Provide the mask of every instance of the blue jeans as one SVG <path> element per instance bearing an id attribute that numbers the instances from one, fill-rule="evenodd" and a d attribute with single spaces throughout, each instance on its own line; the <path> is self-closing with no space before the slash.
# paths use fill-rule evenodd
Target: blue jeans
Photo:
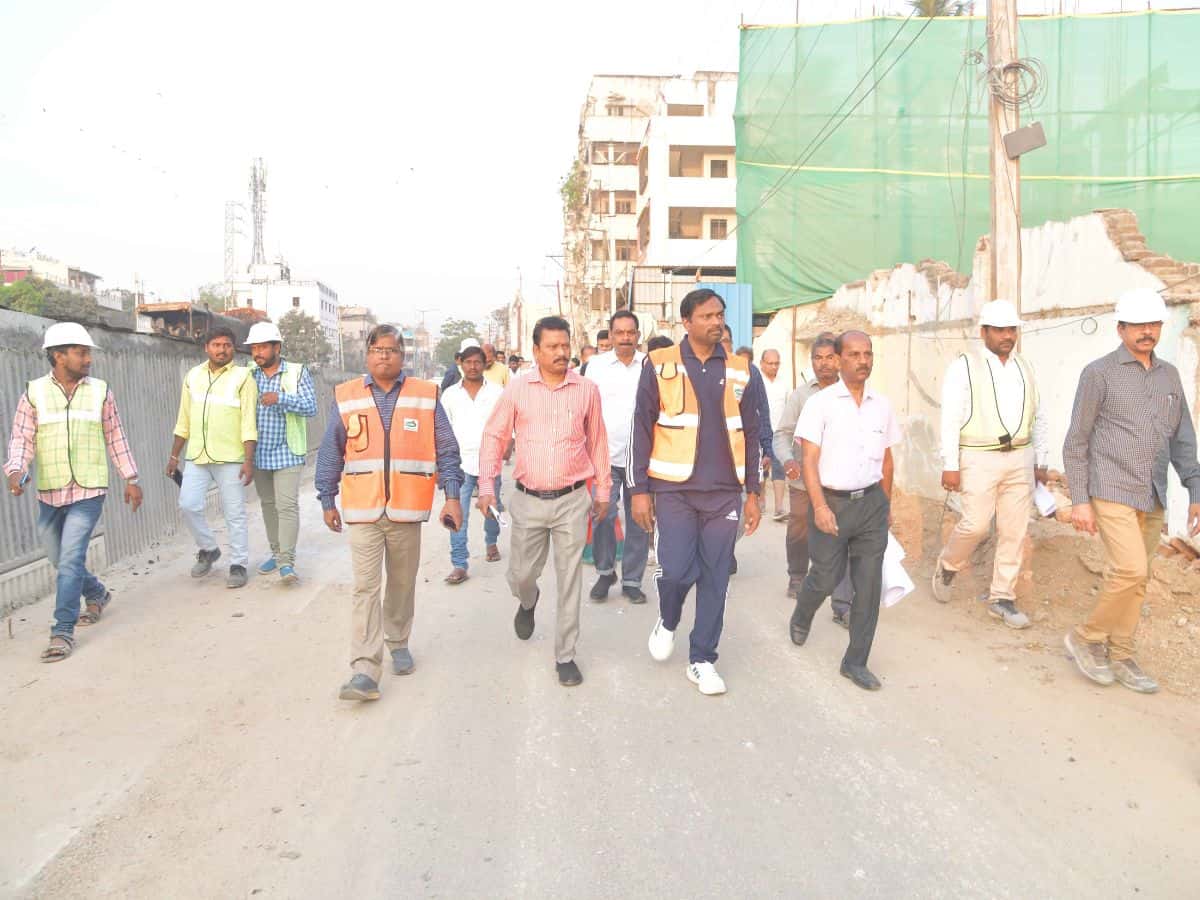
<path id="1" fill-rule="evenodd" d="M 57 569 L 55 621 L 50 635 L 72 636 L 79 616 L 81 595 L 90 603 L 100 603 L 106 595 L 105 586 L 85 568 L 86 554 L 92 533 L 101 514 L 105 496 L 96 497 L 60 507 L 51 506 L 39 501 L 38 533 L 48 559 Z"/>
<path id="2" fill-rule="evenodd" d="M 621 499 L 623 498 L 625 517 L 625 534 L 622 558 L 622 587 L 640 587 L 647 563 L 649 548 L 649 534 L 634 521 L 631 512 L 631 496 L 625 482 L 625 468 L 613 466 L 611 470 L 613 484 L 609 505 L 605 518 L 593 526 L 593 557 L 597 573 L 601 575 L 615 574 L 617 544 L 615 526 Z"/>
<path id="3" fill-rule="evenodd" d="M 218 489 L 230 547 L 230 565 L 246 566 L 248 562 L 248 535 L 245 502 L 245 490 L 239 479 L 241 465 L 237 463 L 199 464 L 189 461 L 184 469 L 179 502 L 183 517 L 200 550 L 210 551 L 218 549 L 217 542 L 206 520 L 205 503 L 210 483 L 215 483 Z"/>
<path id="4" fill-rule="evenodd" d="M 460 493 L 462 512 L 462 522 L 460 528 L 450 536 L 452 566 L 456 568 L 469 569 L 468 533 L 469 517 L 474 503 L 472 499 L 478 480 L 477 476 L 464 473 L 464 479 Z M 497 543 L 501 526 L 495 518 L 487 517 L 484 521 L 484 532 L 486 545 L 493 545 Z M 499 502 L 500 479 L 497 475 L 494 484 L 497 509 L 503 509 Z"/>

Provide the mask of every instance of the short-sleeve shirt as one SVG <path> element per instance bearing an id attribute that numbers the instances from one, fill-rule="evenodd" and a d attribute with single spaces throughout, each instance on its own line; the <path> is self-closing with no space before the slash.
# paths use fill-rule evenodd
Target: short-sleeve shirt
<path id="1" fill-rule="evenodd" d="M 857 404 L 845 383 L 840 380 L 813 395 L 803 406 L 794 436 L 820 446 L 819 473 L 822 487 L 846 491 L 861 490 L 882 480 L 885 451 L 899 442 L 902 434 L 891 405 L 887 398 L 865 386 L 861 405 Z"/>

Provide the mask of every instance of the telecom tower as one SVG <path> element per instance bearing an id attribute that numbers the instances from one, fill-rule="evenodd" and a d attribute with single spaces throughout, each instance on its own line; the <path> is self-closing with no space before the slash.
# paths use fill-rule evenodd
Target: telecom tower
<path id="1" fill-rule="evenodd" d="M 265 215 L 265 187 L 266 171 L 262 158 L 256 158 L 252 166 L 250 181 L 250 194 L 254 233 L 254 239 L 251 266 L 266 264 L 265 255 L 263 245 L 263 231 Z"/>

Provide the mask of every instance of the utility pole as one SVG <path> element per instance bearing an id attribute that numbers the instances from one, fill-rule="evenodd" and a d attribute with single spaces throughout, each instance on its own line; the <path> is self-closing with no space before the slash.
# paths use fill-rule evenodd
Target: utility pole
<path id="1" fill-rule="evenodd" d="M 1020 159 L 1008 159 L 1002 136 L 1019 128 L 1019 105 L 1014 102 L 1005 103 L 1000 93 L 1005 93 L 1012 99 L 1018 94 L 1017 71 L 1004 72 L 1004 67 L 1017 59 L 1018 18 L 1016 0 L 987 0 L 988 62 L 992 88 L 989 98 L 991 221 L 989 248 L 990 266 L 988 299 L 1002 298 L 1011 301 L 1019 312 L 1021 307 L 1020 174 Z"/>

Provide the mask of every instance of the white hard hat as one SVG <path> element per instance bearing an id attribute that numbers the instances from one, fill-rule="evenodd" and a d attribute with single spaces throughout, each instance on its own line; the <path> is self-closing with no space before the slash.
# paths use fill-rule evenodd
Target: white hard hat
<path id="1" fill-rule="evenodd" d="M 44 336 L 43 349 L 60 346 L 78 345 L 96 348 L 100 347 L 93 342 L 85 328 L 80 324 L 72 322 L 61 322 L 50 326 L 46 331 Z"/>
<path id="2" fill-rule="evenodd" d="M 460 353 L 471 347 L 479 347 L 480 345 L 477 339 L 470 337 L 461 340 L 459 351 Z"/>
<path id="3" fill-rule="evenodd" d="M 1020 327 L 1024 324 L 1020 319 L 1014 305 L 1006 299 L 996 299 L 984 304 L 981 310 L 979 322 L 980 326 L 986 326 L 1002 328 L 1013 327 Z"/>
<path id="4" fill-rule="evenodd" d="M 1150 288 L 1138 288 L 1127 291 L 1120 296 L 1115 307 L 1115 317 L 1118 322 L 1133 324 L 1164 322 L 1167 317 L 1166 305 L 1160 293 Z"/>
<path id="5" fill-rule="evenodd" d="M 250 329 L 246 340 L 246 344 L 253 344 L 273 342 L 278 342 L 282 343 L 282 336 L 277 326 L 273 322 L 256 322 Z"/>

